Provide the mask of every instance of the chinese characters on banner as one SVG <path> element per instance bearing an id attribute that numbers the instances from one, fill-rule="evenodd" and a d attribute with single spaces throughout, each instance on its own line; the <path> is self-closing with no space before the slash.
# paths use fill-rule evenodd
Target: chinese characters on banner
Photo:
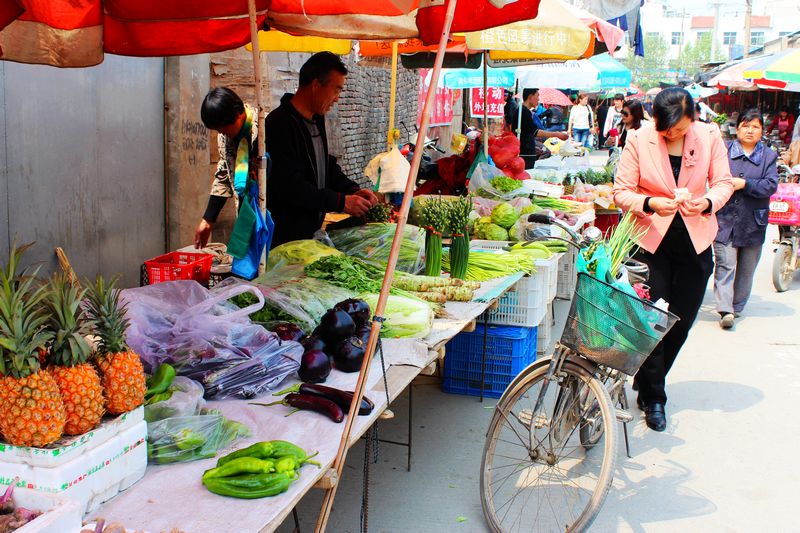
<path id="1" fill-rule="evenodd" d="M 504 98 L 504 90 L 501 88 L 487 88 L 488 98 L 487 114 L 488 118 L 503 118 L 505 101 Z M 483 118 L 484 110 L 484 101 L 483 88 L 472 88 L 470 91 L 470 116 L 474 118 Z"/>
<path id="2" fill-rule="evenodd" d="M 429 126 L 435 126 L 450 125 L 453 120 L 453 101 L 460 97 L 460 91 L 439 87 L 436 92 L 435 96 L 434 107 L 432 111 Z M 420 78 L 418 100 L 418 107 L 417 126 L 421 121 L 421 116 L 431 76 L 431 69 L 420 69 Z"/>

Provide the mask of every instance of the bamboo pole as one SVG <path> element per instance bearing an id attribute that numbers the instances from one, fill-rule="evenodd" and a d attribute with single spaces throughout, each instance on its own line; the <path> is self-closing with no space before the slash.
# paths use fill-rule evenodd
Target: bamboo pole
<path id="1" fill-rule="evenodd" d="M 262 213 L 266 213 L 266 167 L 265 132 L 261 130 L 264 124 L 262 119 L 262 115 L 264 108 L 262 94 L 262 89 L 260 65 L 260 51 L 258 35 L 256 5 L 254 0 L 248 0 L 248 5 L 251 39 L 256 101 L 256 124 L 260 129 L 257 138 L 259 159 L 258 163 L 259 205 Z M 265 269 L 265 262 L 263 254 L 259 266 L 259 274 L 263 273 Z"/>
<path id="2" fill-rule="evenodd" d="M 394 132 L 395 128 L 396 96 L 398 68 L 398 42 L 393 40 L 392 45 L 391 76 L 390 81 L 390 93 L 389 116 L 389 120 L 387 138 L 387 150 L 391 150 L 395 142 Z"/>
<path id="3" fill-rule="evenodd" d="M 488 61 L 489 55 L 487 50 L 484 50 L 483 55 L 483 130 L 484 132 L 482 136 L 484 155 L 488 161 L 488 149 L 489 145 L 488 141 L 489 137 L 488 110 Z"/>
<path id="4" fill-rule="evenodd" d="M 396 229 L 378 302 L 373 314 L 377 319 L 373 321 L 365 356 L 362 364 L 337 454 L 333 466 L 341 478 L 347 452 L 351 433 L 361 401 L 364 395 L 369 371 L 376 348 L 381 325 L 380 320 L 383 316 L 388 298 L 398 257 L 418 171 L 420 166 L 423 150 L 419 149 L 415 151 L 396 225 Z M 448 0 L 446 15 L 429 87 L 423 109 L 418 139 L 424 139 L 426 135 L 445 52 L 455 11 L 457 0 Z M 338 485 L 326 490 L 322 507 L 315 529 L 316 533 L 325 532 Z"/>

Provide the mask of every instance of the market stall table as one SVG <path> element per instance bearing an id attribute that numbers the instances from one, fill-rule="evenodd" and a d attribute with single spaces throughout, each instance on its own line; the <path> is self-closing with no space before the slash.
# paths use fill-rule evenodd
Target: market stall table
<path id="1" fill-rule="evenodd" d="M 300 477 L 292 483 L 288 492 L 274 497 L 255 500 L 243 500 L 218 496 L 207 491 L 201 484 L 202 473 L 216 464 L 216 458 L 170 465 L 149 465 L 144 478 L 138 483 L 90 514 L 89 518 L 104 518 L 108 521 L 121 523 L 132 529 L 154 532 L 175 528 L 192 533 L 201 533 L 274 531 L 282 523 L 301 499 L 329 470 L 335 458 L 344 425 L 334 423 L 322 415 L 311 412 L 298 412 L 287 418 L 290 408 L 281 406 L 266 407 L 249 404 L 247 400 L 210 401 L 208 406 L 222 411 L 226 417 L 245 423 L 254 430 L 253 438 L 237 442 L 232 448 L 241 448 L 254 442 L 279 439 L 290 441 L 311 452 L 320 451 L 316 458 L 323 468 L 307 465 L 299 471 Z M 383 347 L 389 401 L 396 399 L 426 367 L 438 359 L 440 347 L 467 327 L 520 279 L 521 273 L 483 283 L 473 302 L 448 302 L 445 306 L 445 316 L 435 320 L 432 332 L 424 339 L 383 339 Z M 350 447 L 379 419 L 382 412 L 388 408 L 386 390 L 380 360 L 372 367 L 367 380 L 367 395 L 376 405 L 370 415 L 357 417 L 350 440 Z M 359 375 L 333 372 L 325 385 L 352 391 Z M 262 397 L 253 401 L 266 403 L 274 399 Z M 281 387 L 291 385 L 286 381 Z"/>

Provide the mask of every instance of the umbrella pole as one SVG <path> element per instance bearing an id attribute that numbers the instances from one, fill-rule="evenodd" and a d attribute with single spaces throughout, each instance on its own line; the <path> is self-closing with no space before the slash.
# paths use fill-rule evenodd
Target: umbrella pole
<path id="1" fill-rule="evenodd" d="M 483 106 L 483 129 L 485 133 L 483 136 L 483 147 L 484 155 L 488 161 L 488 140 L 489 136 L 488 113 L 488 59 L 489 55 L 487 50 L 484 50 L 483 55 L 483 100 L 484 98 Z"/>
<path id="2" fill-rule="evenodd" d="M 519 84 L 519 80 L 517 80 L 517 90 L 518 104 L 517 127 L 517 136 L 521 141 L 521 128 L 523 104 L 522 93 L 521 95 Z"/>
<path id="3" fill-rule="evenodd" d="M 260 65 L 260 51 L 258 35 L 256 8 L 255 0 L 248 0 L 248 6 L 252 47 L 253 68 L 254 72 L 256 103 L 257 107 L 256 112 L 256 123 L 258 127 L 263 127 L 262 114 L 264 109 L 262 97 L 262 89 Z M 258 172 L 259 194 L 259 207 L 263 214 L 266 212 L 266 165 L 265 132 L 261 131 L 257 137 L 259 159 Z M 259 266 L 259 274 L 263 273 L 265 269 L 265 263 L 263 254 Z"/>
<path id="4" fill-rule="evenodd" d="M 387 150 L 391 150 L 395 142 L 394 134 L 395 124 L 396 93 L 398 69 L 398 42 L 393 40 L 392 45 L 391 78 L 390 76 L 390 93 L 389 116 L 387 140 Z"/>
<path id="5" fill-rule="evenodd" d="M 353 426 L 357 416 L 357 412 L 364 394 L 372 360 L 375 353 L 384 313 L 398 257 L 417 176 L 424 150 L 415 150 L 401 205 L 396 224 L 396 230 L 387 264 L 386 270 L 374 315 L 369 340 L 348 414 L 337 454 L 333 466 L 340 480 L 342 474 Z M 423 140 L 426 136 L 449 35 L 455 11 L 457 0 L 448 0 L 447 9 L 430 83 L 424 104 L 418 138 Z M 321 511 L 315 529 L 316 533 L 325 532 L 338 485 L 332 487 L 326 490 Z"/>

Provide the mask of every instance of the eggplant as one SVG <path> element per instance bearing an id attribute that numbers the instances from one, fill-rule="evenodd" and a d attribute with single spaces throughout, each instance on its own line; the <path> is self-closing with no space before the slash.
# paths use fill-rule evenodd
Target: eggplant
<path id="1" fill-rule="evenodd" d="M 304 337 L 300 342 L 306 352 L 316 350 L 326 352 L 326 345 L 324 341 L 320 336 L 314 335 Z"/>
<path id="2" fill-rule="evenodd" d="M 343 340 L 335 346 L 333 355 L 335 368 L 343 372 L 359 372 L 365 353 L 366 346 L 357 336 L 352 336 Z"/>
<path id="3" fill-rule="evenodd" d="M 362 342 L 365 348 L 365 350 L 368 343 L 371 331 L 372 323 L 368 322 L 361 326 L 356 329 L 355 336 L 359 338 Z"/>
<path id="4" fill-rule="evenodd" d="M 327 354 L 319 350 L 311 350 L 304 353 L 301 359 L 301 363 L 298 374 L 302 381 L 310 383 L 320 383 L 325 381 L 331 372 L 331 361 Z"/>
<path id="5" fill-rule="evenodd" d="M 356 299 L 348 299 L 338 303 L 334 307 L 335 310 L 341 310 L 346 312 L 352 318 L 355 323 L 357 328 L 367 323 L 370 319 L 371 310 L 367 302 L 361 299 Z"/>
<path id="6" fill-rule="evenodd" d="M 355 332 L 356 326 L 352 318 L 344 311 L 331 309 L 327 311 L 321 318 L 319 326 L 319 332 L 327 344 L 332 345 L 338 344 L 341 340 L 351 336 Z"/>
<path id="7" fill-rule="evenodd" d="M 303 410 L 311 410 L 325 415 L 334 422 L 339 423 L 343 421 L 345 413 L 342 408 L 334 402 L 322 396 L 297 393 L 291 393 L 284 398 L 283 403 L 296 409 Z"/>
<path id="8" fill-rule="evenodd" d="M 293 323 L 287 322 L 282 322 L 272 326 L 272 331 L 283 341 L 298 341 L 307 335 L 305 333 L 300 327 Z"/>

